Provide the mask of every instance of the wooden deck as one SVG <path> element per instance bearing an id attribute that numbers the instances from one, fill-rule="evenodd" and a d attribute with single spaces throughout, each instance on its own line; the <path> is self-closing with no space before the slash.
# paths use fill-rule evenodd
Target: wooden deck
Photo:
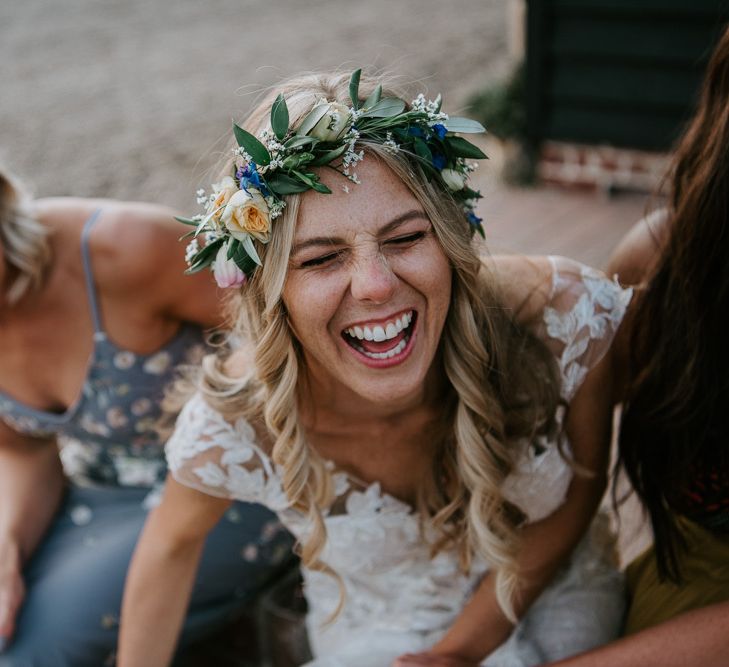
<path id="1" fill-rule="evenodd" d="M 598 268 L 603 268 L 612 250 L 625 233 L 644 215 L 649 203 L 648 195 L 633 193 L 620 193 L 610 196 L 599 193 L 543 186 L 532 188 L 514 188 L 493 183 L 477 184 L 481 186 L 484 197 L 480 202 L 479 213 L 483 218 L 487 244 L 491 253 L 557 254 L 571 257 Z"/>

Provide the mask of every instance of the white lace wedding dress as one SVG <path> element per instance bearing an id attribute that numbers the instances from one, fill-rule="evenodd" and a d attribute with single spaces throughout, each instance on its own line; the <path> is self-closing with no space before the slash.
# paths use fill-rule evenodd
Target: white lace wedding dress
<path id="1" fill-rule="evenodd" d="M 339 589 L 331 576 L 305 570 L 305 590 L 309 608 L 307 624 L 315 659 L 310 667 L 387 667 L 402 653 L 424 651 L 440 639 L 456 618 L 486 570 L 486 564 L 477 561 L 468 577 L 461 573 L 455 553 L 442 553 L 431 559 L 412 507 L 381 491 L 377 482 L 366 486 L 333 469 L 338 500 L 325 520 L 329 538 L 322 558 L 343 578 L 347 594 L 344 610 L 331 626 L 324 623 L 339 602 Z M 492 667 L 526 667 L 581 651 L 616 637 L 623 613 L 623 583 L 613 563 L 611 538 L 604 517 L 599 517 L 562 572 L 526 614 L 508 641 L 482 664 Z M 285 526 L 297 537 L 307 529 L 303 515 L 290 508 L 281 487 L 279 472 L 265 451 L 257 445 L 254 430 L 243 418 L 231 424 L 196 394 L 182 411 L 167 449 L 170 471 L 179 482 L 211 495 L 261 503 L 276 512 Z M 533 329 L 555 353 L 561 373 L 563 398 L 569 402 L 587 373 L 606 352 L 632 295 L 599 273 L 569 260 L 554 257 L 550 301 Z M 522 442 L 521 463 L 506 481 L 505 495 L 522 509 L 533 522 L 548 515 L 562 503 L 572 472 L 553 442 L 542 442 L 538 449 Z"/>

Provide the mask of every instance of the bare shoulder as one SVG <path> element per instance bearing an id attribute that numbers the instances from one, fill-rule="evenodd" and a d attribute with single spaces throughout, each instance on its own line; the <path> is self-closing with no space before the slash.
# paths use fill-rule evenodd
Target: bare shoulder
<path id="1" fill-rule="evenodd" d="M 104 199 L 69 197 L 39 198 L 33 201 L 33 213 L 42 223 L 51 229 L 57 242 L 70 249 L 77 249 L 81 232 L 86 222 L 97 213 L 98 217 L 88 241 L 94 263 L 94 272 L 96 279 L 111 285 L 118 281 L 127 282 L 140 274 L 145 275 L 154 267 L 154 261 L 169 260 L 184 269 L 184 250 L 178 240 L 185 228 L 174 220 L 174 211 L 168 207 L 148 203 L 126 202 Z"/>
<path id="2" fill-rule="evenodd" d="M 525 324 L 540 316 L 551 298 L 554 272 L 552 260 L 546 256 L 504 255 L 496 255 L 483 260 L 495 283 L 495 287 L 505 307 L 511 310 L 516 321 Z"/>
<path id="3" fill-rule="evenodd" d="M 55 247 L 64 251 L 69 262 L 79 264 L 79 238 L 86 221 L 98 210 L 99 216 L 88 239 L 95 284 L 102 297 L 134 309 L 134 313 L 177 322 L 184 321 L 198 324 L 206 328 L 219 326 L 224 322 L 222 296 L 208 271 L 186 275 L 185 242 L 180 239 L 189 229 L 174 219 L 175 211 L 169 207 L 148 203 L 67 197 L 42 199 L 34 201 L 34 214 L 45 225 L 52 229 Z"/>
<path id="4" fill-rule="evenodd" d="M 102 218 L 95 228 L 92 240 L 94 251 L 102 255 L 109 262 L 108 269 L 115 275 L 121 275 L 128 281 L 140 276 L 147 276 L 151 272 L 165 271 L 169 266 L 171 270 L 184 270 L 184 249 L 179 241 L 186 229 L 174 220 L 175 211 L 164 206 L 146 203 L 126 202 L 108 202 L 102 211 Z"/>
<path id="5" fill-rule="evenodd" d="M 91 241 L 97 279 L 109 289 L 128 293 L 142 290 L 155 300 L 166 303 L 180 298 L 183 294 L 217 300 L 214 283 L 207 273 L 190 277 L 185 275 L 185 241 L 180 238 L 191 229 L 174 220 L 175 210 L 164 206 L 144 203 L 120 202 L 111 202 L 103 209 L 102 218 L 95 228 Z"/>
<path id="6" fill-rule="evenodd" d="M 622 284 L 635 285 L 645 282 L 652 273 L 668 238 L 668 213 L 666 209 L 658 209 L 637 222 L 621 240 L 611 255 L 606 268 L 606 273 L 610 276 L 616 276 Z"/>
<path id="7" fill-rule="evenodd" d="M 174 219 L 175 212 L 167 207 L 148 203 L 109 202 L 103 207 L 102 218 L 95 228 L 91 240 L 96 283 L 108 294 L 126 301 L 133 301 L 139 308 L 170 319 L 197 323 L 207 328 L 221 325 L 223 320 L 221 296 L 209 272 L 199 272 L 192 276 L 186 275 L 185 242 L 180 239 L 189 229 Z"/>

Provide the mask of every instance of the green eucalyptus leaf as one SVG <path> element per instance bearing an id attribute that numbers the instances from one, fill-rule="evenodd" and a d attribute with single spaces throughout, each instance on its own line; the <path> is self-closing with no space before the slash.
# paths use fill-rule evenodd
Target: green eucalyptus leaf
<path id="1" fill-rule="evenodd" d="M 225 242 L 225 238 L 220 238 L 216 239 L 204 247 L 193 256 L 190 267 L 185 273 L 194 273 L 210 265 L 213 261 L 221 245 Z"/>
<path id="2" fill-rule="evenodd" d="M 313 182 L 312 187 L 315 191 L 320 193 L 327 194 L 331 194 L 331 189 L 322 183 L 317 181 L 318 182 Z"/>
<path id="3" fill-rule="evenodd" d="M 403 100 L 396 98 L 386 98 L 382 99 L 370 109 L 363 112 L 360 118 L 388 118 L 402 113 L 405 108 L 405 103 Z"/>
<path id="4" fill-rule="evenodd" d="M 242 243 L 238 242 L 235 246 L 235 251 L 232 257 L 233 260 L 238 267 L 242 271 L 248 276 L 252 275 L 256 268 L 256 263 L 251 259 Z"/>
<path id="5" fill-rule="evenodd" d="M 234 123 L 233 126 L 237 143 L 241 147 L 250 155 L 254 162 L 260 165 L 267 165 L 271 162 L 271 157 L 265 146 L 254 136 Z"/>
<path id="6" fill-rule="evenodd" d="M 297 136 L 304 136 L 308 134 L 328 111 L 330 107 L 326 104 L 317 104 L 307 115 L 297 129 Z"/>
<path id="7" fill-rule="evenodd" d="M 479 148 L 461 137 L 446 137 L 445 143 L 453 154 L 458 157 L 476 159 L 486 159 L 487 157 Z"/>
<path id="8" fill-rule="evenodd" d="M 193 264 L 187 269 L 184 272 L 185 275 L 192 275 L 199 272 L 207 267 L 212 263 L 212 258 L 208 261 L 203 263 Z"/>
<path id="9" fill-rule="evenodd" d="M 468 133 L 481 133 L 486 132 L 485 128 L 477 121 L 471 119 L 459 117 L 452 117 L 442 122 L 449 132 Z"/>
<path id="10" fill-rule="evenodd" d="M 316 137 L 303 136 L 293 136 L 284 143 L 285 148 L 293 149 L 301 147 L 308 145 L 314 145 L 320 141 Z"/>
<path id="11" fill-rule="evenodd" d="M 294 169 L 298 167 L 303 164 L 310 163 L 314 158 L 314 154 L 307 152 L 303 152 L 290 155 L 284 159 L 283 164 L 284 169 Z"/>
<path id="12" fill-rule="evenodd" d="M 366 110 L 371 108 L 378 104 L 381 98 L 382 90 L 382 86 L 378 85 L 372 93 L 368 97 L 364 103 L 363 108 Z"/>
<path id="13" fill-rule="evenodd" d="M 273 104 L 271 110 L 271 126 L 274 133 L 279 141 L 283 140 L 288 130 L 289 124 L 289 114 L 286 102 L 283 94 L 279 94 Z"/>
<path id="14" fill-rule="evenodd" d="M 314 160 L 309 164 L 312 166 L 322 166 L 328 164 L 336 159 L 345 153 L 349 145 L 343 145 L 336 149 L 329 151 L 320 155 Z"/>
<path id="15" fill-rule="evenodd" d="M 361 75 L 361 68 L 356 70 L 352 73 L 349 85 L 349 91 L 350 97 L 352 104 L 352 106 L 356 111 L 359 107 L 359 99 L 358 95 L 360 79 Z"/>
<path id="16" fill-rule="evenodd" d="M 309 189 L 313 188 L 314 186 L 316 175 L 312 174 L 304 174 L 298 171 L 291 171 L 291 175 L 298 179 L 303 183 L 307 185 Z"/>
<path id="17" fill-rule="evenodd" d="M 219 237 L 209 243 L 200 250 L 193 259 L 193 263 L 198 260 L 202 258 L 215 255 L 219 249 L 226 239 L 223 237 Z"/>
<path id="18" fill-rule="evenodd" d="M 200 220 L 194 220 L 187 218 L 179 216 L 174 216 L 174 219 L 179 222 L 183 224 L 196 227 L 200 224 Z"/>
<path id="19" fill-rule="evenodd" d="M 311 172 L 307 172 L 303 174 L 299 172 L 304 178 L 308 179 L 311 184 L 311 188 L 319 192 L 327 194 L 331 194 L 331 190 L 328 187 L 321 183 L 318 174 Z"/>
<path id="20" fill-rule="evenodd" d="M 408 133 L 407 129 L 398 127 L 399 128 L 393 128 L 392 133 L 395 138 L 401 144 L 404 142 L 409 141 L 410 138 L 413 138 Z"/>
<path id="21" fill-rule="evenodd" d="M 194 237 L 196 237 L 206 229 L 207 224 L 212 217 L 212 213 L 207 215 L 202 221 L 198 222 L 197 226 L 194 232 Z"/>
<path id="22" fill-rule="evenodd" d="M 432 163 L 432 154 L 424 140 L 416 136 L 413 143 L 414 145 L 414 150 L 417 155 L 428 163 Z"/>
<path id="23" fill-rule="evenodd" d="M 280 196 L 304 192 L 310 188 L 299 181 L 283 173 L 278 173 L 267 180 L 267 185 L 271 191 Z"/>
<path id="24" fill-rule="evenodd" d="M 318 192 L 330 195 L 331 191 L 327 186 L 319 182 L 319 177 L 314 173 L 309 172 L 303 173 L 297 171 L 292 173 L 293 175 L 307 185 L 309 189 L 313 189 Z"/>
<path id="25" fill-rule="evenodd" d="M 226 255 L 226 259 L 232 259 L 237 249 L 240 244 L 238 240 L 231 237 L 230 241 L 227 248 Z"/>
<path id="26" fill-rule="evenodd" d="M 484 196 L 478 191 L 472 189 L 468 187 L 464 187 L 460 192 L 464 199 L 480 199 Z"/>
<path id="27" fill-rule="evenodd" d="M 253 262 L 254 262 L 261 267 L 262 263 L 253 243 L 253 239 L 249 235 L 245 235 L 240 241 L 245 251 Z"/>

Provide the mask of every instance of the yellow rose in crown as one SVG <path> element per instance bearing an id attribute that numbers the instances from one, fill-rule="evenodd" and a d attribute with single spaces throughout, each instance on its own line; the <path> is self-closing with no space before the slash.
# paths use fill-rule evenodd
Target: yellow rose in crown
<path id="1" fill-rule="evenodd" d="M 213 192 L 215 197 L 209 207 L 208 212 L 214 221 L 219 222 L 223 212 L 223 208 L 234 194 L 238 191 L 238 187 L 234 179 L 230 176 L 226 176 L 218 183 L 213 184 Z"/>
<path id="2" fill-rule="evenodd" d="M 240 241 L 244 240 L 245 236 L 249 235 L 264 243 L 268 243 L 270 231 L 270 217 L 268 205 L 260 191 L 252 187 L 247 190 L 237 190 L 229 199 L 222 212 L 221 221 L 233 237 Z"/>

